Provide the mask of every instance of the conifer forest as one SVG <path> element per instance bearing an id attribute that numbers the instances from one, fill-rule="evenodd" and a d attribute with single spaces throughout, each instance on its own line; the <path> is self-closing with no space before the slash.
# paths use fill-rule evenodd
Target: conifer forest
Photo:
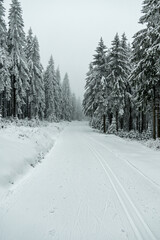
<path id="1" fill-rule="evenodd" d="M 0 0 L 0 240 L 160 240 L 160 0 L 18 0 Z"/>
<path id="2" fill-rule="evenodd" d="M 37 37 L 32 33 L 32 29 L 30 28 L 27 35 L 25 34 L 22 14 L 22 10 L 19 0 L 14 0 L 12 1 L 9 12 L 9 22 L 7 27 L 5 20 L 5 9 L 3 5 L 3 0 L 0 0 L 0 114 L 3 118 L 12 117 L 21 119 L 28 118 L 28 119 L 37 118 L 42 120 L 45 119 L 51 121 L 68 120 L 66 121 L 75 120 L 81 120 L 82 116 L 81 103 L 80 99 L 76 99 L 75 94 L 71 92 L 68 74 L 66 73 L 62 82 L 59 68 L 55 69 L 54 61 L 52 56 L 50 57 L 47 68 L 45 70 L 41 64 L 39 44 Z"/>
<path id="3" fill-rule="evenodd" d="M 160 1 L 143 1 L 142 14 L 139 21 L 143 29 L 134 34 L 132 45 L 128 42 L 125 33 L 120 37 L 117 32 L 111 44 L 111 48 L 107 48 L 101 38 L 97 48 L 93 57 L 93 60 L 90 64 L 86 79 L 86 83 L 83 104 L 85 114 L 90 117 L 90 124 L 95 128 L 101 129 L 105 132 L 116 133 L 121 136 L 123 136 L 124 132 L 130 132 L 130 135 L 142 135 L 146 138 L 151 137 L 155 139 L 160 137 L 160 13 Z"/>

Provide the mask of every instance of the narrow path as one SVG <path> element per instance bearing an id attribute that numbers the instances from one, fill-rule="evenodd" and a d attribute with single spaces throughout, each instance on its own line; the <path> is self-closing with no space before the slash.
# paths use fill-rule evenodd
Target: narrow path
<path id="1" fill-rule="evenodd" d="M 144 150 L 143 146 L 138 144 L 135 149 L 134 144 L 130 143 L 130 147 L 132 150 L 128 156 L 129 165 L 124 159 L 126 159 L 127 143 L 125 151 L 124 141 L 116 139 L 117 143 L 113 140 L 114 136 L 107 136 L 98 134 L 88 127 L 86 123 L 76 122 L 69 125 L 64 131 L 58 139 L 54 147 L 42 163 L 31 172 L 25 179 L 14 186 L 9 195 L 0 205 L 0 240 L 48 240 L 52 239 L 57 240 L 123 240 L 127 239 L 132 240 L 153 240 L 160 239 L 160 198 L 159 181 L 158 177 L 152 176 L 147 168 L 145 178 L 139 171 L 143 173 L 142 168 L 146 169 L 144 159 L 142 164 L 141 154 Z M 156 161 L 151 165 L 152 169 L 159 167 L 158 156 L 156 152 L 145 149 Z M 140 165 L 134 157 L 135 151 L 141 161 Z M 130 164 L 133 164 L 138 169 L 137 171 Z M 145 163 L 149 165 L 147 158 Z"/>

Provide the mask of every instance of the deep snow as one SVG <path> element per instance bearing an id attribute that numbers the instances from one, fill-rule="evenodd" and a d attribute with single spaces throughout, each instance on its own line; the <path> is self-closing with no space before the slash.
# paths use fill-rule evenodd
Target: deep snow
<path id="1" fill-rule="evenodd" d="M 52 239 L 57 240 L 123 240 L 127 239 L 132 240 L 151 240 L 160 239 L 160 152 L 148 148 L 138 143 L 122 139 L 113 135 L 105 135 L 94 132 L 85 122 L 73 122 L 67 126 L 57 139 L 54 146 L 41 163 L 23 178 L 15 183 L 0 200 L 0 240 L 48 240 Z"/>
<path id="2" fill-rule="evenodd" d="M 16 179 L 23 176 L 31 167 L 35 167 L 36 164 L 41 162 L 46 154 L 53 146 L 59 134 L 68 123 L 66 122 L 56 123 L 40 122 L 36 127 L 36 122 L 31 122 L 23 121 L 21 125 L 21 121 L 16 124 L 15 122 L 11 123 L 12 122 L 0 124 L 5 127 L 0 127 L 0 187 L 10 184 L 8 183 L 13 184 Z M 30 124 L 34 126 L 29 127 Z"/>

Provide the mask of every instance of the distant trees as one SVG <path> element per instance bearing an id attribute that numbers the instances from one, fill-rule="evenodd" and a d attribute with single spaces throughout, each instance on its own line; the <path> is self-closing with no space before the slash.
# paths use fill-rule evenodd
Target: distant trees
<path id="1" fill-rule="evenodd" d="M 69 79 L 67 73 L 62 84 L 61 80 L 59 68 L 55 71 L 54 61 L 52 55 L 45 72 L 41 63 L 39 45 L 37 37 L 33 35 L 31 27 L 29 30 L 27 36 L 25 36 L 23 19 L 22 16 L 22 9 L 18 0 L 12 0 L 11 6 L 9 12 L 9 20 L 8 33 L 4 18 L 5 14 L 5 10 L 3 6 L 3 0 L 0 0 L 0 116 L 5 117 L 32 118 L 46 119 L 50 121 L 71 120 L 76 120 L 81 118 L 74 113 L 81 110 L 80 109 L 79 103 L 76 98 L 72 101 L 72 95 L 69 84 Z"/>
<path id="2" fill-rule="evenodd" d="M 70 87 L 69 81 L 68 74 L 66 73 L 62 83 L 62 111 L 63 119 L 66 120 L 70 121 L 71 120 L 72 106 L 71 92 Z"/>

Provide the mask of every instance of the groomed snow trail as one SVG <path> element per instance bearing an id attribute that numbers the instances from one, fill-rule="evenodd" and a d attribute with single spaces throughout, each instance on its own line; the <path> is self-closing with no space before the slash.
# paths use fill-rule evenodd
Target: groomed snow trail
<path id="1" fill-rule="evenodd" d="M 114 136 L 105 135 L 94 132 L 85 122 L 72 122 L 60 135 L 54 147 L 46 157 L 43 162 L 36 167 L 33 171 L 12 187 L 5 198 L 0 200 L 0 240 L 92 240 L 155 240 L 160 238 L 160 153 L 149 149 L 136 142 L 129 142 Z"/>

